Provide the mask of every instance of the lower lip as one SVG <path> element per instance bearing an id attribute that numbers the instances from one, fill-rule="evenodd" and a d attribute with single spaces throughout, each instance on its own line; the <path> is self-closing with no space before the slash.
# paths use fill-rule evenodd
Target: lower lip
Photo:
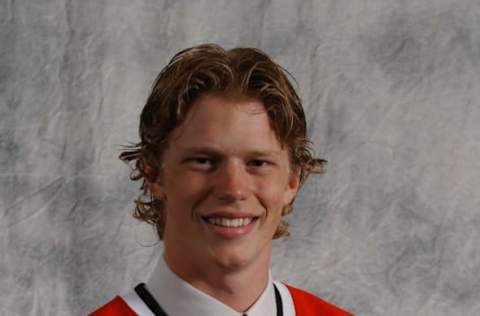
<path id="1" fill-rule="evenodd" d="M 236 239 L 242 237 L 246 235 L 252 231 L 255 225 L 258 220 L 258 218 L 254 218 L 248 225 L 237 227 L 228 227 L 216 225 L 212 224 L 207 221 L 204 221 L 209 229 L 213 231 L 216 235 L 218 235 L 223 238 L 228 239 Z"/>

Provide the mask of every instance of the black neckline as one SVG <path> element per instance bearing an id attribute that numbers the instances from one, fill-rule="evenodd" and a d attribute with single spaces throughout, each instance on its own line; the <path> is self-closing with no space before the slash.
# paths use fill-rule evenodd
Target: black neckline
<path id="1" fill-rule="evenodd" d="M 283 316 L 283 306 L 282 301 L 279 290 L 278 290 L 276 285 L 274 284 L 273 283 L 275 294 L 276 304 L 277 312 L 277 316 Z"/>
<path id="2" fill-rule="evenodd" d="M 137 294 L 140 298 L 156 316 L 168 316 L 146 287 L 145 283 L 139 283 L 134 289 Z M 281 297 L 280 293 L 275 284 L 273 284 L 275 293 L 276 308 L 277 310 L 277 316 L 283 316 L 283 306 Z M 246 316 L 248 314 L 243 314 Z"/>
<path id="3" fill-rule="evenodd" d="M 137 294 L 143 301 L 153 313 L 157 316 L 168 316 L 158 303 L 148 290 L 145 285 L 145 283 L 139 283 L 134 289 Z"/>

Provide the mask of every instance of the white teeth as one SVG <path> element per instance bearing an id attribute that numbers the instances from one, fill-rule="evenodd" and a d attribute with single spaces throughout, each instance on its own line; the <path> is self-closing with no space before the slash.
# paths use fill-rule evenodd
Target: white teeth
<path id="1" fill-rule="evenodd" d="M 215 225 L 227 227 L 239 227 L 249 225 L 252 220 L 252 218 L 238 218 L 232 219 L 220 217 L 210 217 L 212 218 L 208 218 L 208 222 Z"/>

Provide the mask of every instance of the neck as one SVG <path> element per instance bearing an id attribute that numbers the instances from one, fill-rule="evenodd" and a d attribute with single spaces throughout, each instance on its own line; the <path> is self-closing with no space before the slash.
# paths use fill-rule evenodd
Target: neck
<path id="1" fill-rule="evenodd" d="M 250 264 L 240 267 L 230 268 L 209 262 L 204 264 L 197 261 L 193 265 L 185 260 L 177 261 L 166 252 L 164 256 L 167 264 L 172 271 L 185 281 L 189 283 L 196 288 L 216 299 L 233 309 L 239 312 L 243 312 L 253 305 L 267 287 L 269 279 L 269 267 L 270 253 L 266 254 L 265 258 L 259 258 Z"/>

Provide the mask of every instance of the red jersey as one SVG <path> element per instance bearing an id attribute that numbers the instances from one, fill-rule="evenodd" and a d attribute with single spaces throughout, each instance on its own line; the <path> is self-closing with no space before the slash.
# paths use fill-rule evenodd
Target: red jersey
<path id="1" fill-rule="evenodd" d="M 294 306 L 295 314 L 287 313 L 284 316 L 352 316 L 354 315 L 337 307 L 312 294 L 297 288 L 287 285 L 285 286 L 287 288 Z M 100 308 L 89 315 L 90 316 L 142 316 L 135 311 L 121 296 L 116 296 L 115 298 Z"/>

